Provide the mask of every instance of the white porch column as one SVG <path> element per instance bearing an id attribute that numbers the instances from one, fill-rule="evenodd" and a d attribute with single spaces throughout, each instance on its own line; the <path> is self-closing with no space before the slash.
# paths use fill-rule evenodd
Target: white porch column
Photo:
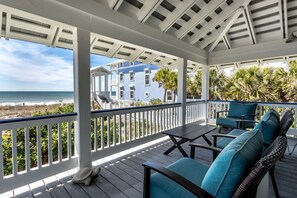
<path id="1" fill-rule="evenodd" d="M 102 84 L 101 80 L 101 76 L 99 74 L 98 78 L 99 80 L 98 81 L 99 87 L 99 91 L 98 89 L 100 95 L 102 90 L 101 88 Z"/>
<path id="2" fill-rule="evenodd" d="M 105 75 L 105 92 L 109 91 L 108 90 L 108 75 Z"/>
<path id="3" fill-rule="evenodd" d="M 208 120 L 208 116 L 207 101 L 209 98 L 209 66 L 205 65 L 203 66 L 202 67 L 202 95 L 201 99 L 206 101 L 204 111 L 205 121 L 207 124 Z"/>
<path id="4" fill-rule="evenodd" d="M 77 114 L 77 120 L 75 123 L 75 148 L 78 155 L 78 165 L 79 169 L 87 167 L 92 167 L 91 148 L 91 129 L 90 122 L 91 118 L 90 99 L 90 36 L 90 32 L 80 29 L 76 29 L 76 33 L 74 30 L 74 40 L 73 44 L 74 46 L 73 50 L 74 56 L 74 90 L 75 94 L 74 99 L 74 109 Z"/>
<path id="5" fill-rule="evenodd" d="M 180 121 L 180 125 L 185 125 L 186 123 L 186 103 L 187 93 L 186 88 L 187 70 L 187 59 L 179 58 L 178 61 L 178 67 L 177 65 L 178 73 L 178 96 L 177 101 L 181 103 L 180 118 L 179 116 Z"/>

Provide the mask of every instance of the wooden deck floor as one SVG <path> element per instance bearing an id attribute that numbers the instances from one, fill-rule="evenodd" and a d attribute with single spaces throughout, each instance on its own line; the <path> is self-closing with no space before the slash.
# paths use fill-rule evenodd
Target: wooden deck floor
<path id="1" fill-rule="evenodd" d="M 57 176 L 51 177 L 19 189 L 13 191 L 1 196 L 6 197 L 12 196 L 17 197 L 61 197 L 65 198 L 70 197 L 110 197 L 114 198 L 129 197 L 137 198 L 142 197 L 143 177 L 143 168 L 141 164 L 146 161 L 151 161 L 165 166 L 174 162 L 182 157 L 180 153 L 176 150 L 167 156 L 162 154 L 165 150 L 171 146 L 171 142 L 167 140 L 162 142 L 141 150 L 111 161 L 101 164 L 102 170 L 99 177 L 98 176 L 90 186 L 78 185 L 74 185 L 70 184 L 72 172 L 65 172 Z M 297 198 L 297 151 L 290 157 L 287 153 L 283 161 L 278 162 L 276 169 L 276 179 L 280 191 L 281 197 L 293 198 Z M 211 155 L 209 151 L 202 151 L 196 153 L 196 159 L 202 160 L 207 163 L 211 163 Z M 270 188 L 270 197 L 275 197 L 272 188 Z M 189 148 L 186 144 L 184 147 L 187 152 L 189 152 Z M 290 142 L 291 147 L 294 142 Z"/>

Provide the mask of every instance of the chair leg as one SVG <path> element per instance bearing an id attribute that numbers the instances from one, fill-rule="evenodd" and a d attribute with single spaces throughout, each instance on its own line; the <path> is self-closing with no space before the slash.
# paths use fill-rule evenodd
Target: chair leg
<path id="1" fill-rule="evenodd" d="M 292 150 L 289 154 L 289 156 L 290 154 L 291 156 L 294 151 L 297 145 L 297 143 L 296 143 L 293 148 Z"/>
<path id="2" fill-rule="evenodd" d="M 271 177 L 272 184 L 274 189 L 275 195 L 276 198 L 280 198 L 279 192 L 277 186 L 274 173 L 274 167 L 275 169 L 274 165 L 269 172 L 269 173 Z"/>

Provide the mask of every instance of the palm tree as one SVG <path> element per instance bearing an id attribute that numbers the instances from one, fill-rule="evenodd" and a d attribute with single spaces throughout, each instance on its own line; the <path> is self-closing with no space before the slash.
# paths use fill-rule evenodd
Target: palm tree
<path id="1" fill-rule="evenodd" d="M 224 98 L 224 94 L 226 87 L 228 78 L 227 77 L 223 71 L 221 71 L 214 69 L 215 70 L 210 70 L 209 75 L 209 89 L 210 87 L 209 94 L 209 98 L 212 99 L 216 99 L 223 100 Z"/>
<path id="2" fill-rule="evenodd" d="M 177 89 L 178 85 L 177 86 L 178 78 L 177 72 L 171 70 L 167 68 L 163 68 L 159 70 L 158 70 L 155 75 L 153 79 L 153 81 L 155 81 L 159 83 L 159 87 L 163 87 L 164 89 L 164 96 L 163 100 L 165 103 L 166 99 L 167 91 L 169 90 L 173 92 L 174 96 L 173 95 L 174 100 L 177 93 Z"/>
<path id="3" fill-rule="evenodd" d="M 277 95 L 275 89 L 275 79 L 274 70 L 271 68 L 261 68 L 258 66 L 253 66 L 246 69 L 241 69 L 236 72 L 232 77 L 230 81 L 227 86 L 228 90 L 225 95 L 227 99 L 245 100 L 260 101 L 277 101 Z"/>
<path id="4" fill-rule="evenodd" d="M 290 61 L 289 64 L 289 70 L 287 79 L 284 81 L 283 88 L 283 92 L 285 93 L 285 97 L 287 101 L 297 101 L 297 61 Z"/>

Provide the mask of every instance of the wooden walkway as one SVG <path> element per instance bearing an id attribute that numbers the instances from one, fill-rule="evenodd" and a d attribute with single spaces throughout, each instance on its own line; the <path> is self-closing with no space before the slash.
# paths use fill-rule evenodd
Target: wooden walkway
<path id="1" fill-rule="evenodd" d="M 143 179 L 143 168 L 141 164 L 146 161 L 151 161 L 165 166 L 174 162 L 183 156 L 176 150 L 166 156 L 161 154 L 172 145 L 170 141 L 167 140 L 162 142 L 120 158 L 101 164 L 102 170 L 99 177 L 96 178 L 90 186 L 78 185 L 73 185 L 70 183 L 73 172 L 65 172 L 59 175 L 51 177 L 27 186 L 2 195 L 2 197 L 60 197 L 64 198 L 71 197 L 96 197 L 101 198 L 106 197 L 119 198 L 130 197 L 137 198 L 142 197 Z M 276 172 L 276 179 L 280 191 L 281 197 L 293 198 L 297 198 L 297 151 L 290 157 L 287 153 L 284 160 L 277 163 Z M 207 163 L 211 163 L 211 154 L 209 151 L 201 150 L 197 152 L 196 159 L 202 160 Z M 271 186 L 270 188 L 270 197 L 275 197 Z M 188 146 L 184 145 L 186 152 L 190 152 Z M 291 146 L 294 143 L 290 142 Z"/>

